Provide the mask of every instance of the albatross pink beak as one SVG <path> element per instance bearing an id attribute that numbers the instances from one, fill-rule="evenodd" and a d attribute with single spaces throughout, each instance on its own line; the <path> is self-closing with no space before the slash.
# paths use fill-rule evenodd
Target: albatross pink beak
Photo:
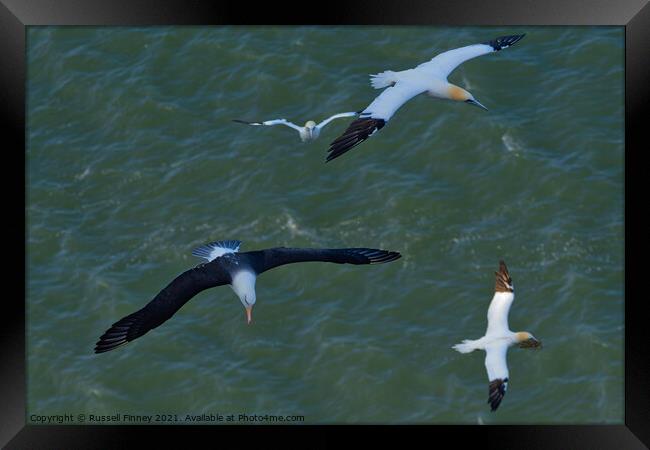
<path id="1" fill-rule="evenodd" d="M 251 306 L 244 308 L 246 309 L 247 319 L 247 324 L 248 322 L 249 326 L 252 321 L 252 306 Z"/>

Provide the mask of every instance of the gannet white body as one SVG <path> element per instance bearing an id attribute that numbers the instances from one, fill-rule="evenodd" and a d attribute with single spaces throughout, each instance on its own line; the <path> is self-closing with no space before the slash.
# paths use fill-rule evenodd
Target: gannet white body
<path id="1" fill-rule="evenodd" d="M 485 365 L 489 381 L 489 394 L 488 401 L 493 412 L 497 409 L 505 394 L 509 379 L 509 375 L 506 358 L 508 348 L 515 345 L 524 348 L 541 348 L 541 342 L 528 332 L 511 332 L 508 325 L 508 313 L 514 298 L 514 288 L 505 263 L 500 261 L 499 272 L 495 272 L 496 278 L 495 293 L 488 310 L 488 327 L 484 336 L 476 340 L 465 340 L 451 347 L 461 353 L 467 353 L 477 350 L 486 350 Z"/>
<path id="2" fill-rule="evenodd" d="M 255 287 L 257 276 L 273 268 L 288 264 L 303 262 L 323 262 L 360 265 L 388 263 L 398 259 L 402 256 L 397 252 L 366 248 L 320 249 L 279 247 L 262 250 L 239 253 L 240 241 L 236 240 L 214 242 L 195 248 L 191 254 L 206 261 L 180 274 L 165 287 L 144 307 L 114 323 L 100 338 L 95 347 L 95 353 L 107 352 L 138 338 L 168 320 L 186 303 L 201 291 L 217 286 L 230 285 L 246 310 L 248 324 L 252 322 L 252 309 L 256 302 L 256 292 Z"/>
<path id="3" fill-rule="evenodd" d="M 447 78 L 452 71 L 463 62 L 479 56 L 499 51 L 514 44 L 525 36 L 521 35 L 504 36 L 484 43 L 466 46 L 441 53 L 429 61 L 404 71 L 386 71 L 371 76 L 371 86 L 377 89 L 386 88 L 372 103 L 359 114 L 359 118 L 352 122 L 344 134 L 331 143 L 326 161 L 330 161 L 345 153 L 381 129 L 401 106 L 415 96 L 424 93 L 435 98 L 464 102 L 487 110 L 472 94 L 460 87 L 448 82 Z"/>
<path id="4" fill-rule="evenodd" d="M 322 128 L 335 119 L 345 117 L 350 117 L 358 114 L 355 112 L 346 112 L 342 113 L 336 114 L 324 120 L 317 124 L 311 120 L 307 121 L 303 127 L 299 126 L 285 119 L 278 119 L 261 122 L 252 122 L 235 119 L 232 121 L 255 126 L 262 126 L 285 125 L 298 131 L 302 142 L 308 142 L 316 140 L 319 136 Z"/>

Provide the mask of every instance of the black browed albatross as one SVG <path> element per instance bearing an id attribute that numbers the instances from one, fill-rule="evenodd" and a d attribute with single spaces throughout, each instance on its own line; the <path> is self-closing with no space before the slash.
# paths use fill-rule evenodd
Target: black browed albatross
<path id="1" fill-rule="evenodd" d="M 324 249 L 298 248 L 288 248 L 282 247 L 239 253 L 241 241 L 235 240 L 215 241 L 192 250 L 192 255 L 205 259 L 206 262 L 184 272 L 178 276 L 155 296 L 146 306 L 114 323 L 100 338 L 95 347 L 95 353 L 108 352 L 139 337 L 168 320 L 188 301 L 200 292 L 213 287 L 229 284 L 241 301 L 246 311 L 248 324 L 252 319 L 252 308 L 256 301 L 255 283 L 257 276 L 266 271 L 282 265 L 301 262 L 327 262 L 341 264 L 379 264 L 397 260 L 402 256 L 397 252 L 364 248 Z"/>
<path id="2" fill-rule="evenodd" d="M 473 95 L 464 89 L 447 81 L 447 77 L 457 66 L 470 59 L 486 54 L 497 52 L 514 44 L 523 38 L 523 35 L 502 36 L 490 41 L 454 49 L 439 54 L 429 61 L 421 64 L 412 69 L 395 72 L 390 70 L 377 74 L 371 75 L 371 86 L 377 89 L 386 88 L 370 105 L 360 112 L 359 117 L 351 123 L 345 132 L 330 144 L 326 163 L 340 156 L 367 139 L 383 127 L 401 106 L 415 96 L 425 92 L 431 97 L 463 102 L 488 110 Z"/>

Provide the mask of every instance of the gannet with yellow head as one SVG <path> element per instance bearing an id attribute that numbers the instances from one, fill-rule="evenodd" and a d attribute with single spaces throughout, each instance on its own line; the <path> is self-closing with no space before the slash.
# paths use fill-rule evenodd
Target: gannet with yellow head
<path id="1" fill-rule="evenodd" d="M 402 105 L 419 94 L 426 93 L 432 97 L 466 103 L 487 110 L 470 92 L 447 81 L 449 74 L 462 63 L 470 59 L 486 54 L 497 52 L 514 44 L 523 38 L 525 34 L 519 35 L 503 36 L 484 43 L 466 46 L 441 53 L 429 61 L 407 70 L 399 71 L 385 71 L 378 74 L 370 75 L 372 88 L 381 89 L 386 88 L 372 103 L 359 114 L 359 118 L 353 121 L 342 135 L 331 143 L 326 161 L 330 161 L 340 156 L 359 144 L 382 128 Z"/>
<path id="2" fill-rule="evenodd" d="M 508 315 L 510 307 L 514 299 L 514 288 L 504 260 L 500 262 L 499 272 L 495 272 L 496 278 L 495 293 L 488 310 L 488 327 L 484 336 L 476 340 L 465 340 L 451 347 L 461 353 L 469 353 L 475 350 L 486 350 L 485 365 L 489 381 L 489 393 L 488 402 L 491 406 L 491 411 L 495 411 L 504 397 L 509 379 L 509 375 L 506 358 L 508 348 L 515 345 L 521 348 L 541 348 L 542 343 L 530 333 L 525 331 L 517 332 L 510 331 L 508 324 Z"/>
<path id="3" fill-rule="evenodd" d="M 266 125 L 264 126 L 285 125 L 298 131 L 302 142 L 308 142 L 316 140 L 319 136 L 322 128 L 333 120 L 338 118 L 356 116 L 357 112 L 346 112 L 342 113 L 336 114 L 328 118 L 317 124 L 315 121 L 310 120 L 306 122 L 304 126 L 299 126 L 285 119 L 278 119 L 261 122 L 250 122 L 237 119 L 233 119 L 234 122 L 257 126 Z"/>

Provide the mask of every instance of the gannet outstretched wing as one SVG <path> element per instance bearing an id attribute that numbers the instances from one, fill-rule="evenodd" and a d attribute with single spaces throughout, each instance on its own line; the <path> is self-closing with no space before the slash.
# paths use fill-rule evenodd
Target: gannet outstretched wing
<path id="1" fill-rule="evenodd" d="M 284 119 L 280 119 L 270 120 L 262 122 L 253 122 L 245 121 L 237 119 L 233 119 L 234 122 L 246 124 L 250 125 L 259 126 L 263 125 L 265 126 L 284 125 L 294 129 L 300 132 L 304 128 Z"/>
<path id="2" fill-rule="evenodd" d="M 525 34 L 520 35 L 504 36 L 484 43 L 471 45 L 447 51 L 439 54 L 429 61 L 416 66 L 416 70 L 421 70 L 426 71 L 446 79 L 451 72 L 461 64 L 470 59 L 487 54 L 499 51 L 513 45 L 525 36 Z"/>
<path id="3" fill-rule="evenodd" d="M 500 261 L 499 271 L 495 273 L 496 280 L 495 283 L 495 293 L 488 309 L 487 317 L 488 321 L 486 336 L 503 334 L 509 332 L 508 317 L 510 308 L 514 299 L 514 288 L 508 270 L 504 261 Z"/>
<path id="4" fill-rule="evenodd" d="M 320 122 L 317 126 L 317 128 L 321 129 L 326 125 L 333 120 L 338 118 L 349 117 L 357 115 L 357 113 L 355 112 L 347 112 L 343 113 L 339 113 L 332 116 Z"/>
<path id="5" fill-rule="evenodd" d="M 418 84 L 406 81 L 399 81 L 386 89 L 366 108 L 360 113 L 359 118 L 352 122 L 344 133 L 330 144 L 329 153 L 326 159 L 328 162 L 347 152 L 364 141 L 369 137 L 382 128 L 385 124 L 400 107 L 409 100 L 422 92 L 426 91 L 426 85 Z"/>
<path id="6" fill-rule="evenodd" d="M 504 341 L 500 343 L 494 343 L 490 344 L 485 347 L 486 354 L 485 363 L 489 381 L 489 394 L 488 403 L 490 403 L 492 411 L 496 410 L 503 398 L 506 392 L 509 376 L 506 357 L 509 343 Z"/>

